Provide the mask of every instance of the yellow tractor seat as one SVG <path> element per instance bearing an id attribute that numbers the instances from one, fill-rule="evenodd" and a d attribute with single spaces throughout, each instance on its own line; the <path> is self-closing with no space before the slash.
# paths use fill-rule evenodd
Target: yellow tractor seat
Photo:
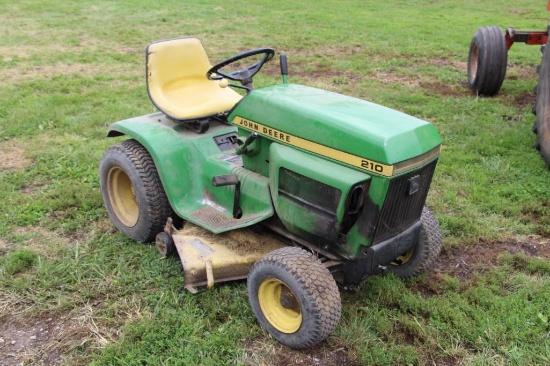
<path id="1" fill-rule="evenodd" d="M 224 114 L 233 108 L 242 96 L 228 87 L 222 88 L 219 81 L 209 80 L 206 76 L 207 71 L 212 67 L 201 43 L 197 38 L 188 37 L 157 41 L 148 45 L 146 49 L 146 74 L 148 93 L 151 100 L 155 107 L 172 119 L 183 121 L 196 120 L 207 117 Z"/>

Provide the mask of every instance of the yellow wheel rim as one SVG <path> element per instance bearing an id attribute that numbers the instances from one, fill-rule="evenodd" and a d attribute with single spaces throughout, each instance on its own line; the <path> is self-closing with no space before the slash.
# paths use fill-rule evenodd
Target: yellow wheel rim
<path id="1" fill-rule="evenodd" d="M 302 323 L 302 314 L 299 302 L 293 291 L 285 284 L 280 280 L 271 278 L 263 281 L 259 287 L 258 294 L 259 303 L 262 313 L 270 324 L 280 332 L 289 334 L 297 331 L 300 327 Z"/>
<path id="2" fill-rule="evenodd" d="M 404 254 L 395 258 L 395 260 L 390 264 L 395 265 L 403 265 L 409 261 L 410 261 L 414 253 L 414 247 Z"/>
<path id="3" fill-rule="evenodd" d="M 135 189 L 128 175 L 120 167 L 112 167 L 108 173 L 107 181 L 108 195 L 111 206 L 115 214 L 122 224 L 128 227 L 132 227 L 136 225 L 139 217 L 139 205 L 136 196 Z"/>

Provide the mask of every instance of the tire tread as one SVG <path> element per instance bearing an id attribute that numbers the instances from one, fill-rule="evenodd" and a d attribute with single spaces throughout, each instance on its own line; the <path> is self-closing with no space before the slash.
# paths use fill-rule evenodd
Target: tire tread
<path id="1" fill-rule="evenodd" d="M 501 87 L 505 77 L 507 64 L 507 51 L 505 38 L 500 28 L 495 26 L 488 26 L 479 28 L 472 39 L 470 47 L 468 62 L 468 77 L 469 85 L 473 92 L 480 95 L 492 96 L 497 94 Z M 477 47 L 478 52 L 477 67 L 477 71 L 474 76 L 471 67 L 474 47 Z"/>
<path id="2" fill-rule="evenodd" d="M 442 247 L 442 234 L 437 220 L 430 210 L 425 207 L 424 206 L 421 218 L 422 226 L 420 233 L 419 242 L 415 248 L 415 251 L 412 258 L 407 262 L 400 265 L 393 265 L 389 266 L 390 270 L 395 273 L 398 277 L 406 278 L 415 276 L 430 269 L 439 255 Z"/>
<path id="3" fill-rule="evenodd" d="M 341 314 L 341 301 L 339 291 L 335 281 L 326 267 L 310 253 L 302 249 L 294 247 L 285 247 L 267 254 L 253 266 L 251 273 L 262 270 L 267 267 L 276 267 L 283 272 L 287 272 L 296 279 L 301 290 L 305 292 L 307 297 L 312 300 L 312 307 L 305 316 L 310 315 L 314 317 L 313 328 L 305 330 L 303 336 L 299 342 L 289 342 L 284 335 L 279 337 L 268 329 L 276 339 L 290 347 L 300 349 L 312 347 L 326 338 L 338 324 Z M 255 313 L 260 310 L 253 307 Z M 256 314 L 259 321 L 260 314 Z M 261 326 L 265 327 L 260 320 Z"/>
<path id="4" fill-rule="evenodd" d="M 143 221 L 144 225 L 132 235 L 132 239 L 143 242 L 150 242 L 154 241 L 156 236 L 163 228 L 166 222 L 167 218 L 174 215 L 173 211 L 166 196 L 155 165 L 153 160 L 146 148 L 137 141 L 132 139 L 128 139 L 118 143 L 108 148 L 102 157 L 104 161 L 116 156 L 122 156 L 129 160 L 132 169 L 135 171 L 144 190 L 148 218 Z"/>
<path id="5" fill-rule="evenodd" d="M 541 51 L 543 54 L 541 65 L 537 69 L 539 77 L 536 89 L 536 101 L 534 109 L 536 117 L 536 120 L 533 126 L 533 131 L 536 135 L 535 147 L 538 151 L 548 166 L 550 167 L 550 53 L 544 51 L 549 47 L 541 47 Z M 550 39 L 549 41 L 546 46 L 550 43 Z"/>

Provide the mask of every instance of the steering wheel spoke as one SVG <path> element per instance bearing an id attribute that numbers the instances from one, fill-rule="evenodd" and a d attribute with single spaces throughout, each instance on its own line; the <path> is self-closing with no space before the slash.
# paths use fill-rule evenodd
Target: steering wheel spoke
<path id="1" fill-rule="evenodd" d="M 273 58 L 275 51 L 270 48 L 259 48 L 236 55 L 225 60 L 213 66 L 206 74 L 207 78 L 211 80 L 219 80 L 223 78 L 239 82 L 248 89 L 252 89 L 252 79 L 260 70 L 264 64 Z M 221 69 L 244 59 L 253 57 L 258 55 L 262 55 L 261 59 L 253 64 L 232 72 L 223 72 Z"/>

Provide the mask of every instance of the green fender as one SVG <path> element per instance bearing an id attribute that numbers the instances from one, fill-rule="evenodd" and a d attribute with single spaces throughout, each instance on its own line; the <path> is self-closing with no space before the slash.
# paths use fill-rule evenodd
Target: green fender
<path id="1" fill-rule="evenodd" d="M 126 135 L 136 140 L 147 149 L 155 164 L 168 199 L 175 213 L 179 216 L 211 231 L 217 233 L 251 225 L 272 216 L 274 212 L 269 189 L 269 182 L 267 178 L 255 174 L 251 177 L 249 172 L 242 168 L 240 163 L 232 163 L 236 157 L 234 149 L 221 152 L 213 138 L 237 131 L 236 127 L 216 123 L 211 125 L 209 130 L 203 134 L 198 134 L 168 119 L 160 112 L 116 122 L 109 127 L 107 136 L 112 137 Z M 211 180 L 215 175 L 236 174 L 241 182 L 241 193 L 240 206 L 243 211 L 243 219 L 233 221 L 231 217 L 235 186 L 213 187 Z M 219 215 L 224 214 L 227 218 L 223 227 L 212 225 L 210 220 L 197 212 L 208 207 L 215 209 Z"/>

